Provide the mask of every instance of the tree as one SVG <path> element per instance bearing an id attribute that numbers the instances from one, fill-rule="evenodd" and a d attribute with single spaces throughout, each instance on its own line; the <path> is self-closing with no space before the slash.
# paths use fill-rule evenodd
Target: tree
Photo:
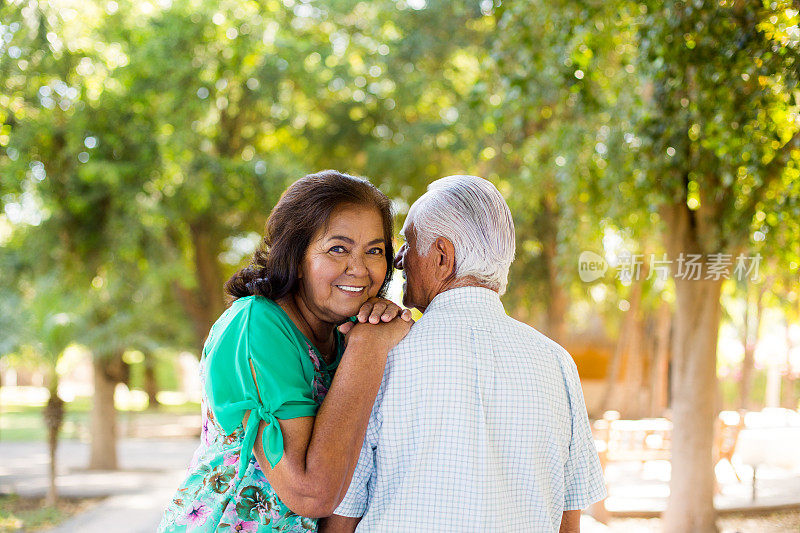
<path id="1" fill-rule="evenodd" d="M 675 265 L 682 266 L 689 255 L 732 262 L 751 240 L 750 225 L 759 210 L 778 213 L 787 196 L 797 194 L 791 183 L 800 159 L 800 138 L 796 112 L 798 46 L 789 29 L 797 22 L 797 12 L 788 1 L 763 6 L 743 2 L 689 3 L 675 1 L 643 4 L 646 11 L 640 22 L 638 67 L 645 106 L 635 114 L 636 138 L 641 140 L 641 148 L 635 151 L 641 167 L 633 173 L 631 183 L 648 202 L 657 209 L 666 229 L 663 243 Z M 716 350 L 722 280 L 704 270 L 699 279 L 692 279 L 673 270 L 676 297 L 672 414 L 674 427 L 669 505 L 663 517 L 665 531 L 716 531 L 713 492 L 712 438 L 716 408 Z"/>
<path id="2" fill-rule="evenodd" d="M 31 363 L 44 368 L 48 398 L 42 413 L 46 427 L 49 458 L 49 482 L 45 500 L 47 506 L 54 506 L 57 502 L 58 497 L 57 482 L 57 453 L 59 434 L 64 419 L 65 403 L 59 395 L 59 362 L 67 347 L 73 343 L 80 328 L 80 302 L 53 277 L 42 277 L 30 276 L 30 271 L 13 268 L 25 257 L 25 251 L 19 248 L 27 241 L 21 235 L 33 228 L 25 228 L 14 233 L 4 244 L 5 253 L 3 259 L 5 276 L 0 291 L 0 304 L 5 310 L 3 322 L 14 329 L 4 330 L 0 354 L 15 353 Z"/>
<path id="3" fill-rule="evenodd" d="M 4 205 L 26 213 L 36 221 L 16 221 L 14 232 L 27 225 L 19 268 L 28 268 L 36 276 L 53 279 L 86 297 L 78 340 L 93 350 L 96 386 L 93 420 L 91 467 L 116 468 L 113 386 L 125 377 L 121 356 L 145 316 L 155 316 L 150 305 L 170 301 L 164 297 L 144 302 L 137 297 L 152 283 L 160 283 L 160 277 L 147 275 L 160 268 L 165 273 L 158 241 L 164 234 L 143 191 L 145 182 L 159 161 L 155 148 L 152 116 L 134 111 L 143 105 L 142 95 L 124 90 L 110 74 L 126 62 L 117 45 L 104 46 L 92 31 L 102 25 L 101 10 L 90 4 L 79 21 L 53 6 L 4 5 L 13 34 L 10 41 L 19 52 L 0 56 L 0 78 L 7 92 L 0 103 L 3 120 L 5 152 L 0 158 Z"/>
<path id="4" fill-rule="evenodd" d="M 630 60 L 630 15 L 617 3 L 585 5 L 572 2 L 536 2 L 536 19 L 530 17 L 530 4 L 500 4 L 490 16 L 495 31 L 486 33 L 486 49 L 490 51 L 484 62 L 480 85 L 473 92 L 479 116 L 484 117 L 481 143 L 488 147 L 481 153 L 491 174 L 506 186 L 518 236 L 518 256 L 512 268 L 512 284 L 506 300 L 516 309 L 535 309 L 545 316 L 542 321 L 546 333 L 557 341 L 566 342 L 569 304 L 576 290 L 575 260 L 583 250 L 595 249 L 607 225 L 595 213 L 602 212 L 606 198 L 594 189 L 599 176 L 607 173 L 608 150 L 614 150 L 613 135 L 625 115 L 614 110 L 630 105 L 632 98 L 622 90 L 630 77 L 624 67 Z M 580 297 L 587 297 L 583 284 Z M 525 194 L 510 193 L 524 190 Z"/>
<path id="5" fill-rule="evenodd" d="M 49 469 L 49 485 L 45 501 L 47 505 L 54 506 L 57 502 L 58 494 L 56 482 L 58 440 L 65 413 L 65 403 L 58 393 L 59 377 L 58 364 L 61 356 L 69 345 L 73 343 L 78 329 L 77 321 L 80 316 L 74 311 L 78 303 L 68 295 L 63 294 L 62 289 L 51 279 L 45 278 L 38 280 L 37 286 L 26 289 L 26 342 L 22 350 L 31 350 L 38 359 L 42 360 L 47 370 L 47 379 L 48 399 L 43 412 L 48 434 L 48 443 L 50 464 Z"/>

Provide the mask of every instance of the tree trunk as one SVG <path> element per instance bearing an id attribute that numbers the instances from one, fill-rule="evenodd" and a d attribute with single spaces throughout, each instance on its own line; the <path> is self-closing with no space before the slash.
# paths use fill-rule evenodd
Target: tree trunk
<path id="1" fill-rule="evenodd" d="M 561 345 L 566 341 L 566 315 L 568 308 L 568 298 L 559 278 L 558 251 L 558 231 L 559 217 L 554 192 L 547 192 L 543 198 L 542 205 L 542 212 L 539 217 L 540 236 L 542 243 L 542 253 L 547 275 L 547 302 L 546 323 L 547 335 Z"/>
<path id="2" fill-rule="evenodd" d="M 64 401 L 58 396 L 57 383 L 50 386 L 48 401 L 44 410 L 44 416 L 48 434 L 49 468 L 49 483 L 45 501 L 45 506 L 53 506 L 57 505 L 58 495 L 56 480 L 57 452 L 59 432 L 63 423 L 64 413 Z"/>
<path id="3" fill-rule="evenodd" d="M 654 417 L 664 416 L 664 411 L 668 408 L 669 396 L 669 376 L 670 342 L 672 323 L 672 311 L 669 303 L 663 301 L 656 314 L 654 349 L 654 363 L 651 369 L 651 381 L 652 385 L 651 410 L 650 415 Z"/>
<path id="4" fill-rule="evenodd" d="M 122 361 L 121 352 L 108 357 L 95 356 L 93 360 L 94 374 L 94 400 L 91 415 L 91 443 L 89 469 L 98 470 L 114 470 L 118 468 L 117 451 L 117 414 L 114 403 L 114 392 L 117 383 L 124 381 L 125 365 Z"/>
<path id="5" fill-rule="evenodd" d="M 224 281 L 219 264 L 220 243 L 212 228 L 212 224 L 204 219 L 190 223 L 190 232 L 193 254 L 195 286 L 190 289 L 176 282 L 174 288 L 181 304 L 191 318 L 197 344 L 197 356 L 200 357 L 201 351 L 211 325 L 219 316 L 225 308 Z"/>
<path id="6" fill-rule="evenodd" d="M 781 397 L 781 407 L 788 409 L 794 410 L 798 409 L 798 404 L 795 392 L 795 380 L 792 373 L 790 354 L 794 351 L 795 347 L 790 334 L 789 322 L 787 320 L 785 332 L 787 350 L 784 370 L 782 378 Z"/>
<path id="7" fill-rule="evenodd" d="M 158 389 L 158 385 L 155 373 L 155 369 L 156 363 L 155 358 L 151 353 L 147 352 L 144 359 L 144 389 L 148 397 L 148 409 L 158 409 L 160 404 L 157 398 Z"/>
<path id="8" fill-rule="evenodd" d="M 550 280 L 549 287 L 549 304 L 547 312 L 547 323 L 548 335 L 559 344 L 563 344 L 566 340 L 566 314 L 568 310 L 568 299 L 566 293 L 560 285 L 558 279 L 554 277 Z"/>
<path id="9" fill-rule="evenodd" d="M 220 244 L 211 228 L 211 223 L 201 223 L 190 224 L 191 237 L 194 251 L 197 284 L 196 295 L 204 311 L 204 329 L 202 336 L 204 341 L 210 327 L 223 311 L 225 307 L 224 291 L 223 287 L 224 283 L 219 263 Z"/>
<path id="10" fill-rule="evenodd" d="M 642 319 L 641 300 L 641 282 L 633 282 L 638 286 L 632 291 L 629 313 L 632 313 L 632 329 L 628 338 L 628 344 L 626 353 L 625 376 L 623 403 L 627 418 L 638 419 L 644 417 L 649 406 L 649 400 L 644 387 L 644 381 L 645 361 L 648 349 L 645 344 L 646 330 L 646 322 Z"/>
<path id="11" fill-rule="evenodd" d="M 703 268 L 701 274 L 679 269 L 673 271 L 676 297 L 673 318 L 671 384 L 672 393 L 671 404 L 673 431 L 671 442 L 671 468 L 670 491 L 666 509 L 662 516 L 662 528 L 665 533 L 718 533 L 713 499 L 715 480 L 712 456 L 715 424 L 718 410 L 716 355 L 721 307 L 720 298 L 723 279 L 703 279 L 708 273 Z M 683 254 L 701 254 L 701 261 L 706 261 L 709 253 L 724 253 L 717 238 L 719 230 L 716 226 L 718 205 L 711 199 L 703 200 L 701 208 L 696 211 L 688 209 L 685 192 L 683 197 L 661 207 L 661 214 L 667 229 L 664 235 L 665 247 L 671 260 L 678 263 Z M 688 191 L 688 174 L 682 179 Z"/>
<path id="12" fill-rule="evenodd" d="M 763 295 L 765 291 L 765 287 L 757 288 L 751 283 L 748 283 L 746 291 L 743 336 L 745 350 L 741 370 L 739 407 L 742 409 L 753 410 L 755 407 L 751 398 L 751 394 L 753 382 L 754 360 L 754 353 L 759 337 L 760 326 L 763 309 Z M 754 293 L 755 315 L 751 325 L 750 316 L 751 292 Z"/>
<path id="13" fill-rule="evenodd" d="M 716 348 L 720 315 L 720 297 L 722 280 L 689 280 L 675 279 L 676 301 L 673 360 L 674 364 L 672 406 L 673 425 L 670 492 L 667 508 L 663 516 L 663 530 L 668 533 L 694 532 L 698 533 L 717 532 L 716 513 L 713 505 L 714 477 L 712 455 L 714 424 L 716 416 Z"/>
<path id="14" fill-rule="evenodd" d="M 641 387 L 641 365 L 634 360 L 640 357 L 642 327 L 640 313 L 642 290 L 642 279 L 636 279 L 632 283 L 629 299 L 630 307 L 623 317 L 620 328 L 617 344 L 608 368 L 604 393 L 600 404 L 602 413 L 615 406 L 619 410 L 624 410 L 623 417 L 636 415 L 637 408 L 626 403 L 632 399 L 638 404 L 638 393 Z M 626 380 L 624 394 L 616 396 L 615 392 L 620 385 L 619 378 L 625 368 Z M 621 405 L 614 405 L 615 401 Z"/>
<path id="15" fill-rule="evenodd" d="M 600 415 L 612 407 L 612 401 L 618 382 L 623 360 L 623 355 L 627 345 L 627 338 L 629 329 L 625 326 L 629 319 L 629 315 L 626 314 L 623 318 L 623 324 L 621 325 L 617 342 L 606 372 L 606 380 L 605 387 L 600 404 Z"/>
<path id="16" fill-rule="evenodd" d="M 782 378 L 781 369 L 776 363 L 770 362 L 766 368 L 765 406 L 768 408 L 776 408 L 780 406 Z"/>
<path id="17" fill-rule="evenodd" d="M 788 373 L 783 375 L 783 380 L 781 390 L 781 407 L 787 409 L 796 410 L 800 407 L 795 390 L 796 386 L 796 380 Z"/>

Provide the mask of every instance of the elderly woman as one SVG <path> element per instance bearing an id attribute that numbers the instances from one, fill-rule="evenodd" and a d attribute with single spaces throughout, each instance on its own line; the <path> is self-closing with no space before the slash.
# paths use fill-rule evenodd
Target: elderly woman
<path id="1" fill-rule="evenodd" d="M 410 330 L 410 313 L 381 298 L 390 277 L 393 259 L 391 201 L 368 181 L 330 170 L 306 176 L 288 188 L 270 214 L 262 243 L 249 266 L 235 274 L 225 286 L 234 301 L 212 327 L 203 350 L 201 373 L 204 384 L 202 438 L 185 478 L 164 515 L 158 531 L 316 531 L 316 517 L 329 515 L 344 495 L 357 462 L 369 415 L 382 375 L 388 351 Z M 355 326 L 347 319 L 359 315 Z"/>

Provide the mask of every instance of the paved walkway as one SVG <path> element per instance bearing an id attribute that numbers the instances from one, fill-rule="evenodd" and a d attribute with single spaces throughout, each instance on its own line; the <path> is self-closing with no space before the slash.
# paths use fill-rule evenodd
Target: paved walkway
<path id="1" fill-rule="evenodd" d="M 88 444 L 75 441 L 63 441 L 59 447 L 58 484 L 62 497 L 107 497 L 101 503 L 74 517 L 52 531 L 56 533 L 104 533 L 110 531 L 121 533 L 153 533 L 163 510 L 182 478 L 198 439 L 122 439 L 118 449 L 121 471 L 85 471 L 89 452 Z M 669 464 L 664 462 L 652 462 L 642 465 L 636 463 L 612 464 L 607 472 L 610 494 L 605 505 L 613 516 L 657 516 L 664 508 L 668 494 Z M 767 508 L 788 505 L 800 506 L 800 472 L 763 468 L 758 471 L 758 499 L 751 501 L 750 469 L 739 467 L 739 474 L 746 478 L 744 482 L 737 481 L 732 470 L 722 467 L 717 472 L 722 491 L 714 503 L 722 510 Z M 16 493 L 22 496 L 43 496 L 47 487 L 47 446 L 40 442 L 0 442 L 0 493 Z M 586 533 L 604 533 L 608 528 L 584 515 L 581 529 Z"/>
<path id="2" fill-rule="evenodd" d="M 108 497 L 100 503 L 51 531 L 58 532 L 105 533 L 111 531 L 122 533 L 152 533 L 156 528 L 164 508 L 180 482 L 199 440 L 195 439 L 156 440 L 152 439 L 126 439 L 119 442 L 118 455 L 121 471 L 87 471 L 89 444 L 73 441 L 65 441 L 60 444 L 58 452 L 58 484 L 60 495 L 67 497 Z M 48 455 L 46 445 L 40 442 L 0 442 L 0 493 L 16 493 L 22 496 L 43 496 L 47 488 Z"/>
<path id="3" fill-rule="evenodd" d="M 800 471 L 765 466 L 758 468 L 756 484 L 756 500 L 753 499 L 752 468 L 737 464 L 736 471 L 743 481 L 738 480 L 730 464 L 721 462 L 716 471 L 720 491 L 715 497 L 715 506 L 721 513 L 752 510 L 766 510 L 787 507 L 800 507 Z M 656 517 L 665 509 L 669 492 L 670 466 L 667 461 L 652 461 L 645 463 L 613 463 L 608 466 L 605 473 L 609 494 L 604 505 L 613 517 Z"/>

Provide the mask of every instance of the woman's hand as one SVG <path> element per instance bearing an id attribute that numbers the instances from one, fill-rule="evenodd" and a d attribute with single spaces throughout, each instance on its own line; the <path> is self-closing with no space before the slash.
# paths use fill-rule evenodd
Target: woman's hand
<path id="1" fill-rule="evenodd" d="M 371 297 L 361 307 L 357 315 L 358 322 L 363 323 L 368 322 L 372 324 L 377 324 L 380 322 L 388 322 L 399 316 L 404 320 L 408 322 L 412 320 L 411 310 L 402 308 L 393 302 L 387 299 L 378 297 Z"/>
<path id="2" fill-rule="evenodd" d="M 339 331 L 344 334 L 346 344 L 353 338 L 370 342 L 377 342 L 379 347 L 384 347 L 387 351 L 396 345 L 407 333 L 413 323 L 411 310 L 402 308 L 393 302 L 384 298 L 376 297 L 370 297 L 361 307 L 356 317 L 358 322 L 347 321 L 338 327 Z M 390 325 L 399 322 L 386 329 L 379 327 L 370 328 L 365 326 Z M 350 331 L 356 329 L 352 335 Z"/>
<path id="3" fill-rule="evenodd" d="M 316 417 L 303 417 L 278 421 L 284 440 L 284 456 L 273 468 L 268 462 L 264 452 L 262 438 L 257 438 L 253 450 L 260 466 L 272 487 L 281 499 L 292 511 L 303 516 L 320 517 L 331 515 L 346 493 L 359 456 L 370 413 L 381 381 L 388 352 L 408 333 L 414 321 L 395 316 L 392 320 L 376 324 L 347 322 L 339 328 L 345 335 L 347 348 L 338 367 L 331 386 Z M 260 421 L 259 435 L 265 430 L 267 422 Z"/>
<path id="4" fill-rule="evenodd" d="M 396 317 L 388 322 L 376 324 L 367 322 L 361 323 L 346 322 L 339 327 L 339 331 L 345 335 L 345 342 L 347 346 L 352 342 L 362 343 L 373 348 L 369 351 L 382 351 L 387 352 L 403 339 L 410 329 L 414 322 L 409 316 L 408 320 L 401 317 Z"/>

